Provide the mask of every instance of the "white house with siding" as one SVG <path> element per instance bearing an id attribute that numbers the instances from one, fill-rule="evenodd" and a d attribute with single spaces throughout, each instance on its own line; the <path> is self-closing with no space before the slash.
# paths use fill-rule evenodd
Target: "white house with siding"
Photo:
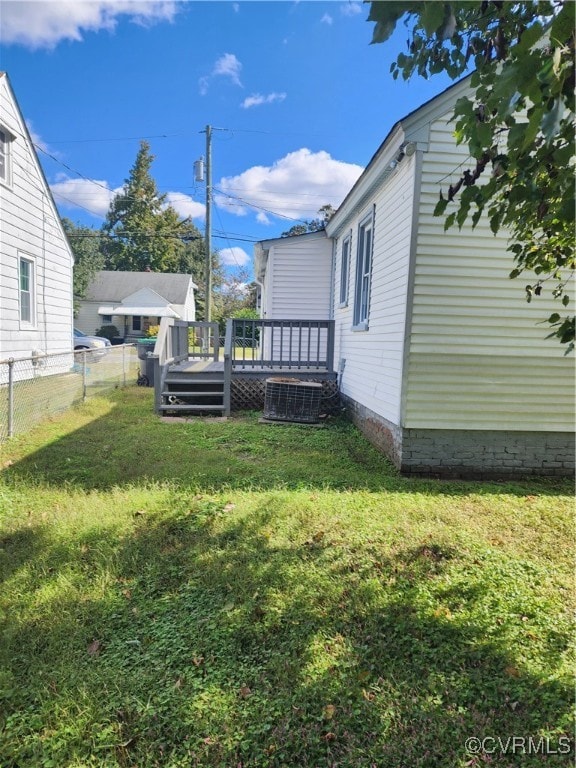
<path id="1" fill-rule="evenodd" d="M 79 309 L 75 324 L 78 329 L 88 334 L 93 334 L 104 325 L 115 325 L 121 337 L 128 341 L 142 337 L 150 326 L 158 325 L 162 317 L 169 317 L 189 321 L 195 321 L 195 285 L 190 275 L 175 273 L 138 272 L 124 271 L 105 271 L 98 271 L 87 287 L 85 298 L 79 302 Z"/>
<path id="2" fill-rule="evenodd" d="M 73 303 L 72 292 L 73 256 L 48 185 L 40 165 L 28 130 L 6 73 L 0 71 L 0 360 L 40 357 L 49 353 L 71 352 L 72 346 Z"/>
<path id="3" fill-rule="evenodd" d="M 287 320 L 327 320 L 331 311 L 331 283 L 332 245 L 323 231 L 288 237 L 283 237 L 260 242 L 255 245 L 255 275 L 259 291 L 259 306 L 262 319 Z M 281 358 L 290 351 L 290 356 L 296 359 L 303 347 L 310 350 L 312 358 L 317 351 L 319 358 L 325 358 L 327 341 L 325 332 L 313 327 L 296 336 L 276 331 L 275 336 L 264 331 L 262 342 L 262 356 L 267 359 Z"/>
<path id="4" fill-rule="evenodd" d="M 492 234 L 487 222 L 444 231 L 444 219 L 432 216 L 440 190 L 457 180 L 469 160 L 467 147 L 456 145 L 451 120 L 456 100 L 470 91 L 465 79 L 395 124 L 326 228 L 326 242 L 319 248 L 319 240 L 312 242 L 309 254 L 300 253 L 296 275 L 303 262 L 314 261 L 316 250 L 333 251 L 327 295 L 330 299 L 329 316 L 335 323 L 335 365 L 340 373 L 340 392 L 355 422 L 375 444 L 382 448 L 403 472 L 452 476 L 484 476 L 526 474 L 565 474 L 574 472 L 574 362 L 556 342 L 546 339 L 547 325 L 541 321 L 556 309 L 553 299 L 542 296 L 528 305 L 519 281 L 508 278 L 513 264 L 505 233 Z M 275 276 L 260 275 L 264 287 L 263 306 L 268 306 L 266 295 Z M 300 293 L 292 278 L 291 289 L 296 297 Z"/>

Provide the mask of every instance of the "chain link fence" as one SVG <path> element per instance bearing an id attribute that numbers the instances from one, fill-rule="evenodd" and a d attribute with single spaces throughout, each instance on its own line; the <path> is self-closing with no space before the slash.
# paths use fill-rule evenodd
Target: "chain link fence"
<path id="1" fill-rule="evenodd" d="M 135 345 L 123 345 L 94 350 L 89 350 L 0 361 L 0 443 L 14 435 L 30 430 L 44 419 L 64 411 L 90 397 L 114 388 L 137 383 L 140 367 Z"/>

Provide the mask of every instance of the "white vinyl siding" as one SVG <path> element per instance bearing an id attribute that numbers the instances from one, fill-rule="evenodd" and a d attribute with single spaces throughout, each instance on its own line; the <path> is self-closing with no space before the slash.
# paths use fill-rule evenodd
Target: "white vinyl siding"
<path id="1" fill-rule="evenodd" d="M 266 243 L 269 247 L 263 284 L 262 318 L 269 320 L 329 320 L 331 316 L 331 290 L 332 244 L 323 231 L 315 234 L 282 238 Z M 310 349 L 309 360 L 325 359 L 327 351 L 327 336 L 325 330 L 320 331 L 316 329 L 290 332 L 289 328 L 282 331 L 263 331 L 262 354 L 265 358 L 281 359 L 297 359 L 300 354 L 307 355 Z"/>
<path id="2" fill-rule="evenodd" d="M 0 359 L 30 357 L 33 352 L 69 352 L 72 347 L 72 254 L 62 229 L 61 222 L 27 133 L 26 127 L 5 75 L 0 75 L 0 113 L 2 117 L 2 129 L 12 137 L 9 143 L 10 187 L 3 186 L 0 195 Z M 34 263 L 33 286 L 36 302 L 34 323 L 21 321 L 21 288 L 20 259 L 21 255 Z"/>
<path id="3" fill-rule="evenodd" d="M 276 240 L 270 248 L 267 265 L 264 296 L 263 317 L 267 319 L 328 320 L 331 314 L 330 299 L 330 287 L 332 252 L 332 244 L 323 232 L 314 237 L 306 236 L 287 237 Z"/>
<path id="4" fill-rule="evenodd" d="M 353 210 L 343 223 L 343 236 L 352 229 L 350 275 L 355 276 L 357 272 L 357 261 L 359 224 L 376 212 L 373 234 L 369 316 L 369 328 L 364 332 L 354 332 L 353 303 L 335 310 L 335 366 L 342 368 L 341 389 L 343 394 L 395 424 L 400 424 L 404 346 L 413 204 L 415 160 L 415 156 L 404 159 L 357 211 Z M 335 280 L 337 286 L 341 278 L 341 248 L 339 239 L 336 250 L 337 258 Z M 384 169 L 392 158 L 383 158 Z"/>
<path id="5" fill-rule="evenodd" d="M 428 152 L 424 153 L 421 197 L 414 282 L 413 308 L 406 399 L 405 426 L 415 428 L 462 429 L 569 430 L 573 428 L 573 363 L 557 342 L 545 338 L 549 330 L 543 320 L 558 307 L 552 298 L 543 296 L 527 304 L 523 285 L 531 279 L 512 280 L 508 277 L 513 265 L 504 232 L 494 236 L 484 219 L 473 230 L 468 224 L 460 230 L 456 227 L 444 232 L 442 219 L 432 216 L 439 192 L 455 180 L 466 166 L 468 148 L 456 146 L 449 121 L 451 111 L 431 124 Z"/>

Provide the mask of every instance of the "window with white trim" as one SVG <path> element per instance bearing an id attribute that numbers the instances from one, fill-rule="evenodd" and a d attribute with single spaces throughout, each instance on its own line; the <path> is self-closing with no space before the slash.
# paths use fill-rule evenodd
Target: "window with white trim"
<path id="1" fill-rule="evenodd" d="M 32 259 L 21 256 L 19 258 L 19 306 L 20 322 L 24 324 L 31 325 L 35 325 L 35 275 L 34 262 Z"/>
<path id="2" fill-rule="evenodd" d="M 367 217 L 360 222 L 358 230 L 358 236 L 355 291 L 354 304 L 353 327 L 358 330 L 367 330 L 368 324 L 373 246 L 374 210 Z"/>
<path id="3" fill-rule="evenodd" d="M 350 258 L 351 244 L 351 233 L 344 238 L 342 245 L 341 270 L 340 273 L 340 288 L 339 307 L 346 307 L 348 303 L 349 277 Z"/>
<path id="4" fill-rule="evenodd" d="M 11 143 L 13 139 L 13 136 L 0 126 L 0 182 L 10 186 L 11 182 L 11 164 L 10 160 L 11 148 Z"/>

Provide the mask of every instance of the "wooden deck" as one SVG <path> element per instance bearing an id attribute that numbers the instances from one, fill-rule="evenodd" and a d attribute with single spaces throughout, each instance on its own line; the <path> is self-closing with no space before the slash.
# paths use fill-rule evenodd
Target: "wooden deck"
<path id="1" fill-rule="evenodd" d="M 261 377 L 278 376 L 289 377 L 293 376 L 306 378 L 311 376 L 329 379 L 336 378 L 336 373 L 320 367 L 314 367 L 300 368 L 296 366 L 288 367 L 277 367 L 266 365 L 260 366 L 255 360 L 256 364 L 242 365 L 233 365 L 232 376 L 243 376 L 247 375 Z M 224 362 L 211 360 L 191 358 L 172 365 L 170 369 L 172 373 L 193 374 L 224 374 Z"/>
<path id="2" fill-rule="evenodd" d="M 224 373 L 224 362 L 211 360 L 190 358 L 190 359 L 171 365 L 171 371 L 174 372 L 190 374 L 213 373 Z"/>
<path id="3" fill-rule="evenodd" d="M 262 404 L 268 378 L 279 377 L 321 383 L 325 398 L 333 399 L 338 389 L 338 375 L 333 369 L 334 337 L 334 322 L 329 320 L 228 320 L 224 348 L 220 346 L 217 323 L 184 321 L 163 317 L 154 353 L 156 359 L 154 380 L 155 392 L 155 408 L 158 412 L 187 411 L 198 413 L 210 412 L 228 415 L 232 409 L 257 408 Z"/>

